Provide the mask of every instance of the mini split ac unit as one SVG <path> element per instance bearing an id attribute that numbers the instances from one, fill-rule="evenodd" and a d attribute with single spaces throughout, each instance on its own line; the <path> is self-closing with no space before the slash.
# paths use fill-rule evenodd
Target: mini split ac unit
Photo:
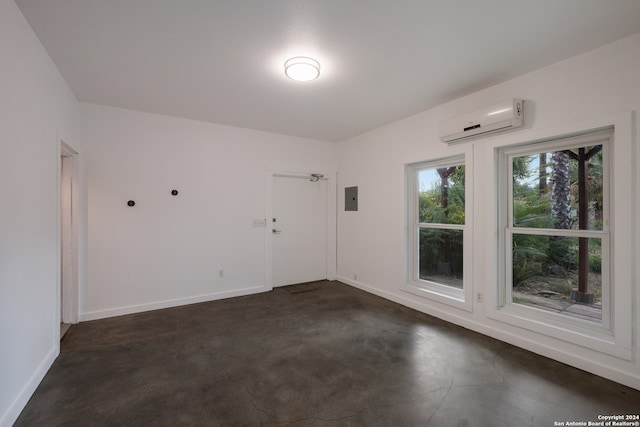
<path id="1" fill-rule="evenodd" d="M 469 113 L 454 117 L 444 121 L 440 125 L 440 137 L 442 141 L 447 143 L 456 142 L 474 136 L 496 132 L 519 127 L 524 126 L 524 102 L 522 99 L 514 98 L 509 100 Z"/>

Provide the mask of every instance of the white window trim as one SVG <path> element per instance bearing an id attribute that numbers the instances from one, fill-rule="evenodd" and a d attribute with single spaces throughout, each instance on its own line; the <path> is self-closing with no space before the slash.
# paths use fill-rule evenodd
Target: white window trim
<path id="1" fill-rule="evenodd" d="M 507 162 L 506 180 L 508 187 L 506 200 L 508 216 L 505 218 L 507 223 L 500 225 L 502 231 L 507 233 L 501 241 L 504 245 L 505 255 L 505 280 L 512 265 L 512 239 L 514 234 L 550 236 L 562 236 L 576 238 L 584 237 L 601 239 L 603 246 L 608 250 L 603 254 L 602 267 L 603 288 L 602 293 L 602 323 L 578 320 L 575 322 L 562 315 L 542 310 L 539 315 L 551 323 L 568 324 L 580 328 L 584 327 L 597 333 L 610 330 L 610 294 L 611 290 L 609 277 L 609 214 L 609 176 L 610 172 L 609 163 L 609 153 L 611 146 L 612 130 L 592 133 L 570 138 L 562 138 L 545 143 L 536 143 L 516 148 L 505 148 L 502 152 Z M 603 230 L 569 230 L 514 227 L 513 222 L 513 181 L 512 158 L 544 152 L 548 152 L 594 144 L 603 144 L 603 185 L 608 190 L 604 193 L 603 206 Z M 500 302 L 504 307 L 512 304 L 512 287 L 510 283 L 506 288 L 502 287 Z M 526 308 L 530 310 L 538 310 L 532 307 Z M 504 211 L 504 205 L 500 209 Z"/>
<path id="2" fill-rule="evenodd" d="M 497 267 L 493 302 L 486 307 L 486 316 L 504 323 L 627 360 L 632 359 L 632 340 L 633 326 L 632 297 L 634 258 L 633 233 L 629 233 L 633 225 L 633 206 L 636 196 L 633 190 L 635 183 L 628 182 L 633 176 L 633 121 L 631 112 L 624 112 L 551 131 L 525 134 L 519 137 L 506 139 L 501 145 L 494 147 L 497 209 Z M 498 178 L 500 170 L 504 171 L 502 150 L 520 145 L 558 141 L 562 136 L 571 137 L 598 131 L 613 127 L 609 164 L 609 217 L 610 251 L 612 259 L 608 260 L 610 283 L 610 323 L 604 327 L 575 319 L 565 319 L 561 322 L 550 321 L 548 314 L 542 310 L 513 304 L 504 305 L 507 262 L 509 262 L 503 248 L 506 243 L 506 222 L 511 213 L 503 209 L 504 199 L 509 190 L 504 187 L 509 183 Z M 618 180 L 627 181 L 627 185 L 615 185 Z"/>
<path id="3" fill-rule="evenodd" d="M 407 195 L 407 279 L 402 290 L 411 294 L 470 312 L 472 311 L 472 241 L 471 212 L 472 200 L 470 196 L 473 192 L 470 188 L 472 172 L 468 155 L 463 154 L 437 159 L 408 164 L 405 167 L 405 171 Z M 465 224 L 417 223 L 418 199 L 415 195 L 419 192 L 417 175 L 420 169 L 433 169 L 454 165 L 465 165 Z M 417 228 L 426 227 L 463 231 L 463 289 L 458 289 L 454 287 L 418 278 L 419 254 L 419 242 Z"/>

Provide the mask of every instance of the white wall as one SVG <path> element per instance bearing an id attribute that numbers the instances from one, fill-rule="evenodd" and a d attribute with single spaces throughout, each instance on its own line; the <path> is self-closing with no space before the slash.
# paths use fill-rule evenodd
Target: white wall
<path id="1" fill-rule="evenodd" d="M 268 290 L 265 244 L 269 228 L 253 227 L 253 220 L 267 218 L 267 168 L 336 174 L 335 144 L 95 105 L 82 104 L 82 121 L 89 190 L 88 286 L 81 291 L 80 318 L 86 320 Z M 180 192 L 175 198 L 169 194 L 173 188 Z M 137 203 L 132 208 L 125 205 L 129 199 Z M 219 270 L 224 270 L 224 278 L 217 277 Z M 335 178 L 329 184 L 335 186 Z"/>
<path id="2" fill-rule="evenodd" d="M 405 280 L 405 228 L 404 164 L 470 150 L 437 142 L 437 123 L 445 118 L 515 96 L 529 100 L 527 132 L 538 132 L 620 111 L 640 109 L 640 34 L 338 144 L 327 143 L 92 105 L 79 105 L 12 0 L 0 0 L 0 176 L 2 200 L 0 229 L 0 425 L 11 425 L 59 352 L 59 297 L 58 174 L 60 137 L 80 154 L 81 168 L 80 221 L 80 318 L 90 319 L 264 290 L 266 283 L 265 229 L 253 227 L 252 220 L 266 217 L 268 169 L 311 171 L 329 174 L 339 169 L 338 250 L 339 273 L 344 281 L 421 310 L 639 388 L 640 375 L 638 318 L 640 263 L 636 263 L 632 283 L 634 310 L 629 323 L 634 325 L 633 361 L 625 361 L 490 320 L 482 304 L 474 303 L 473 312 L 462 312 L 399 291 Z M 473 289 L 489 293 L 495 259 L 481 249 L 484 241 L 493 241 L 491 227 L 477 226 L 475 233 Z M 359 212 L 342 212 L 342 187 L 359 185 Z M 475 196 L 476 224 L 491 224 L 489 201 Z M 476 196 L 492 172 L 487 167 L 474 169 Z M 84 259 L 87 221 L 87 184 L 90 189 L 88 259 Z M 621 224 L 632 230 L 636 248 L 640 246 L 637 219 L 635 224 Z M 624 184 L 634 191 L 640 188 L 640 173 Z M 638 123 L 634 122 L 634 144 L 638 145 Z M 634 198 L 635 213 L 640 212 L 640 197 Z M 482 154 L 483 140 L 471 145 Z M 129 198 L 138 202 L 135 208 L 125 207 Z M 168 194 L 173 187 L 181 192 L 177 198 Z M 486 147 L 496 146 L 501 139 L 496 136 Z M 636 149 L 634 163 L 640 164 L 640 150 Z M 222 268 L 226 277 L 216 277 Z"/>
<path id="3" fill-rule="evenodd" d="M 58 201 L 59 135 L 65 135 L 65 142 L 81 153 L 80 141 L 75 138 L 77 130 L 78 103 L 15 4 L 12 0 L 0 0 L 0 255 L 0 418 L 0 425 L 11 425 L 59 352 L 59 315 L 58 300 L 59 272 Z"/>
<path id="4" fill-rule="evenodd" d="M 400 290 L 406 282 L 406 237 L 404 164 L 440 158 L 462 153 L 479 160 L 467 181 L 473 192 L 473 258 L 473 274 L 468 283 L 476 291 L 490 297 L 494 293 L 496 264 L 494 253 L 496 234 L 493 150 L 500 145 L 521 141 L 534 140 L 542 135 L 599 122 L 605 117 L 623 111 L 640 110 L 640 33 L 607 46 L 567 60 L 340 143 L 339 147 L 338 218 L 338 279 L 353 285 L 464 326 L 640 389 L 640 365 L 638 315 L 640 299 L 637 283 L 640 274 L 637 252 L 615 254 L 622 263 L 617 275 L 631 277 L 630 281 L 614 283 L 619 289 L 632 289 L 633 311 L 622 327 L 633 332 L 632 360 L 626 360 L 490 319 L 492 298 L 485 299 L 485 304 L 474 302 L 471 313 Z M 471 111 L 513 97 L 526 98 L 527 124 L 523 130 L 449 146 L 438 141 L 438 123 L 446 118 Z M 640 209 L 638 172 L 615 182 L 616 189 L 632 198 L 636 214 L 629 214 L 627 222 L 615 224 L 618 240 L 627 239 L 630 246 L 640 247 L 637 213 Z M 343 188 L 359 186 L 359 212 L 343 212 Z M 636 147 L 626 160 L 630 169 L 640 164 L 640 152 L 637 148 L 639 129 L 633 113 L 633 135 L 627 139 Z M 625 203 L 612 207 L 620 212 Z"/>

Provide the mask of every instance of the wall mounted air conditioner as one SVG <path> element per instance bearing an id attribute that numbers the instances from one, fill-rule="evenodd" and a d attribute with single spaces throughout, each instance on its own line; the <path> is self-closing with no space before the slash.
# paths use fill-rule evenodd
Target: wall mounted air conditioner
<path id="1" fill-rule="evenodd" d="M 524 125 L 524 101 L 518 98 L 514 98 L 495 105 L 489 106 L 473 112 L 450 118 L 440 123 L 440 137 L 442 141 L 447 143 L 456 142 L 474 136 L 520 127 Z"/>

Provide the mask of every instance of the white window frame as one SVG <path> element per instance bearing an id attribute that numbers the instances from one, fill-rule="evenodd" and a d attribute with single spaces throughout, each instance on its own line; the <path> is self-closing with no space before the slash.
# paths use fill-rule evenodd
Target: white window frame
<path id="1" fill-rule="evenodd" d="M 555 132 L 543 132 L 541 137 L 524 140 L 513 139 L 508 143 L 494 147 L 496 171 L 497 211 L 497 274 L 493 301 L 486 312 L 488 317 L 508 324 L 631 361 L 632 353 L 632 297 L 631 292 L 633 280 L 633 238 L 628 229 L 633 223 L 632 203 L 636 199 L 633 193 L 634 183 L 628 183 L 633 175 L 632 122 L 631 113 L 627 112 L 591 120 L 580 125 L 564 128 Z M 606 261 L 607 272 L 603 271 L 609 278 L 609 313 L 603 312 L 603 324 L 559 316 L 536 308 L 510 302 L 510 285 L 506 279 L 511 263 L 510 244 L 507 226 L 511 213 L 509 209 L 511 175 L 508 170 L 508 160 L 505 153 L 517 153 L 519 148 L 526 152 L 531 152 L 533 144 L 540 144 L 532 151 L 543 152 L 545 142 L 557 147 L 562 139 L 586 135 L 608 129 L 613 131 L 610 140 L 607 160 L 609 173 L 605 174 L 609 190 L 607 231 L 593 236 L 606 239 L 601 243 L 610 245 L 609 258 L 603 261 L 603 270 Z M 626 180 L 626 185 L 615 184 Z M 570 144 L 576 146 L 575 141 Z"/>
<path id="2" fill-rule="evenodd" d="M 504 157 L 503 166 L 503 173 L 507 174 L 502 182 L 507 185 L 506 195 L 500 200 L 506 201 L 507 206 L 501 206 L 499 211 L 508 213 L 501 218 L 502 223 L 500 228 L 505 234 L 503 239 L 504 245 L 505 270 L 504 275 L 505 285 L 501 287 L 500 302 L 502 306 L 514 304 L 519 309 L 533 310 L 535 315 L 552 322 L 567 323 L 575 327 L 598 331 L 610 331 L 610 298 L 611 290 L 609 276 L 609 257 L 610 253 L 609 236 L 609 173 L 609 152 L 611 148 L 612 131 L 602 131 L 573 137 L 503 149 L 501 152 Z M 603 196 L 603 230 L 583 230 L 573 229 L 569 230 L 513 227 L 513 158 L 547 152 L 553 152 L 561 150 L 602 144 L 603 166 L 603 186 L 605 190 Z M 512 302 L 512 278 L 510 273 L 512 266 L 512 242 L 514 234 L 550 236 L 562 236 L 576 238 L 584 237 L 601 239 L 603 249 L 602 254 L 602 322 L 596 322 L 569 317 L 528 306 L 524 306 Z"/>
<path id="3" fill-rule="evenodd" d="M 407 237 L 408 247 L 407 280 L 403 290 L 415 295 L 468 311 L 472 311 L 471 268 L 472 246 L 471 225 L 471 205 L 469 185 L 471 181 L 470 167 L 464 155 L 458 155 L 440 159 L 425 161 L 406 165 L 405 169 L 407 196 Z M 419 191 L 418 175 L 421 170 L 465 165 L 465 224 L 420 223 L 418 211 Z M 463 289 L 419 278 L 419 230 L 423 228 L 454 230 L 461 230 L 463 234 Z"/>

